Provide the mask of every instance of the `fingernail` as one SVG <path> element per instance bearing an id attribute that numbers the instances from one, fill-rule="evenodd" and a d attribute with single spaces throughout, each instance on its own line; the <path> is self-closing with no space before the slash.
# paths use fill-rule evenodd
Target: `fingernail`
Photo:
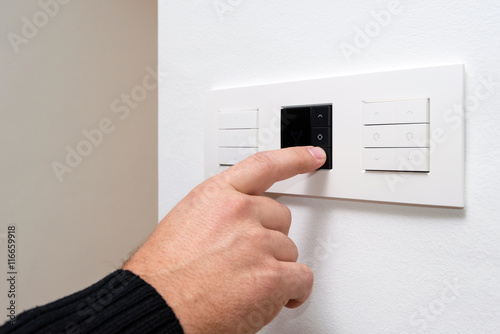
<path id="1" fill-rule="evenodd" d="M 315 158 L 319 160 L 326 159 L 326 154 L 324 150 L 322 148 L 318 147 L 311 147 L 307 149 L 312 155 Z"/>

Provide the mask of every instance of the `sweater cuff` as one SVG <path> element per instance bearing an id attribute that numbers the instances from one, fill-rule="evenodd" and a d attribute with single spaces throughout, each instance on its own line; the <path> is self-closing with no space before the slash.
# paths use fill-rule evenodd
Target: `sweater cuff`
<path id="1" fill-rule="evenodd" d="M 128 270 L 117 270 L 100 281 L 81 291 L 47 305 L 30 310 L 19 315 L 15 324 L 10 328 L 16 332 L 29 333 L 33 332 L 98 333 L 183 333 L 182 328 L 173 311 L 157 291 L 150 285 L 138 276 Z"/>

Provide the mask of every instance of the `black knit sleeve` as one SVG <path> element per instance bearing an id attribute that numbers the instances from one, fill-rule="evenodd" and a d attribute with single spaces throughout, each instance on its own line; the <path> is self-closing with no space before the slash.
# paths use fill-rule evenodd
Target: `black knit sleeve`
<path id="1" fill-rule="evenodd" d="M 183 330 L 173 311 L 155 289 L 138 276 L 129 271 L 123 270 L 117 270 L 100 281 L 89 287 L 76 293 L 46 305 L 29 310 L 19 315 L 14 324 L 7 323 L 0 327 L 0 333 L 66 333 L 70 334 L 85 333 L 155 333 L 182 334 Z"/>

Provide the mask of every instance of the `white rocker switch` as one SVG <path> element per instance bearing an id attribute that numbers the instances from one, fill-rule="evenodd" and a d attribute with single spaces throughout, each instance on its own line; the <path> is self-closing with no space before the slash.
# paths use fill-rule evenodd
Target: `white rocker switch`
<path id="1" fill-rule="evenodd" d="M 218 114 L 218 129 L 254 129 L 258 128 L 258 110 L 250 110 L 248 111 L 220 111 Z"/>
<path id="2" fill-rule="evenodd" d="M 420 99 L 376 101 L 363 101 L 363 105 L 362 109 L 363 115 L 363 122 L 365 125 L 380 124 L 398 124 L 421 123 L 429 123 L 429 98 L 422 98 Z"/>
<path id="3" fill-rule="evenodd" d="M 375 147 L 429 147 L 429 124 L 396 124 L 394 125 L 386 125 L 364 126 L 363 130 L 364 144 L 364 148 Z"/>

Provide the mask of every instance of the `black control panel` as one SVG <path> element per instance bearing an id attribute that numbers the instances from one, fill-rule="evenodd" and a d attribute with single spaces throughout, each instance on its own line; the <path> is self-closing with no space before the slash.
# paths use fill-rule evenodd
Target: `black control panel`
<path id="1" fill-rule="evenodd" d="M 332 105 L 310 105 L 306 106 L 283 107 L 281 110 L 281 148 L 300 146 L 306 146 L 310 145 L 322 147 L 325 151 L 327 155 L 327 159 L 325 163 L 320 169 L 332 169 Z"/>

